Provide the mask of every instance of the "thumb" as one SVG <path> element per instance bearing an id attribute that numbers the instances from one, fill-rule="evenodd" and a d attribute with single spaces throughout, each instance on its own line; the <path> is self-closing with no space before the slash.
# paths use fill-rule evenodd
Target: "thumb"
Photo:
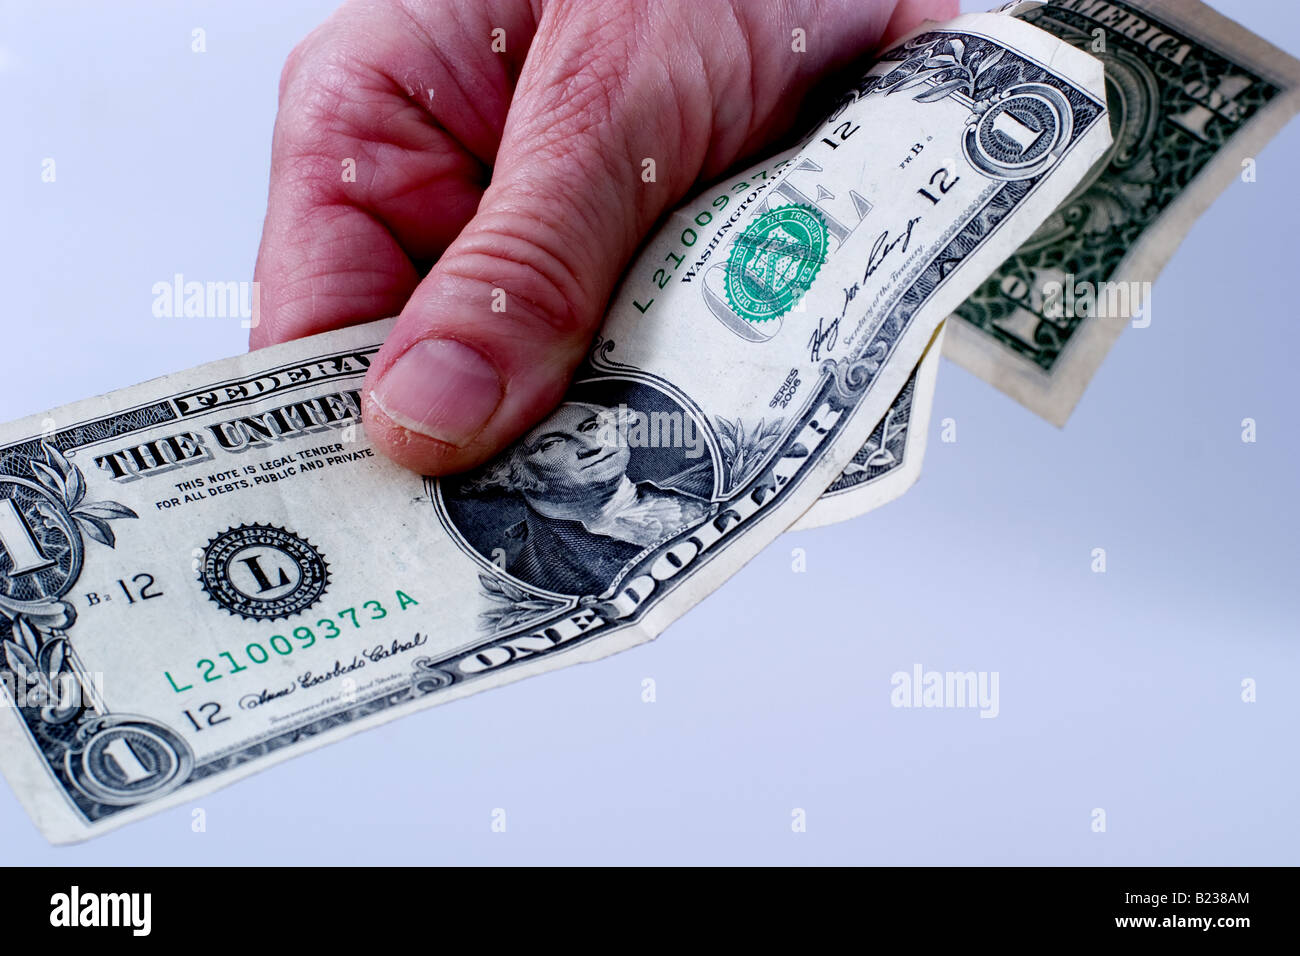
<path id="1" fill-rule="evenodd" d="M 364 414 L 372 441 L 397 462 L 426 474 L 444 474 L 480 465 L 555 407 L 605 312 L 610 294 L 644 234 L 698 178 L 716 176 L 788 126 L 802 93 L 823 71 L 843 64 L 878 40 L 895 6 L 890 0 L 800 5 L 796 23 L 813 21 L 810 33 L 829 37 L 817 55 L 791 55 L 789 24 L 776 23 L 766 11 L 752 19 L 747 4 L 645 3 L 634 0 L 608 0 L 599 4 L 551 4 L 545 7 L 514 93 L 491 180 L 475 215 L 409 299 L 394 330 L 371 366 L 364 397 Z"/>
<path id="2" fill-rule="evenodd" d="M 630 48 L 638 14 L 629 3 L 626 12 L 601 23 L 582 23 L 583 12 L 557 4 L 542 18 L 511 106 L 491 182 L 475 215 L 412 295 L 372 366 L 367 384 L 365 415 L 371 440 L 397 462 L 428 475 L 470 468 L 493 455 L 556 405 L 601 320 L 613 287 L 638 243 L 669 203 L 684 193 L 699 172 L 708 146 L 711 109 L 705 89 L 685 90 L 671 82 L 667 61 Z M 642 159 L 658 156 L 655 182 L 642 181 Z M 672 144 L 674 170 L 665 170 L 663 144 Z"/>

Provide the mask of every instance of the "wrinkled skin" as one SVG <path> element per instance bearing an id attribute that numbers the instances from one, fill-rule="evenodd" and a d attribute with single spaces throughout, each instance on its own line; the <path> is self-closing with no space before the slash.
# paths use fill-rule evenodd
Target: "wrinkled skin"
<path id="1" fill-rule="evenodd" d="M 269 201 L 255 277 L 262 284 L 261 323 L 250 336 L 255 347 L 399 313 L 400 320 L 373 364 L 363 392 L 368 435 L 378 448 L 408 468 L 439 475 L 478 465 L 545 416 L 557 403 L 603 316 L 610 294 L 646 232 L 698 182 L 716 177 L 787 131 L 802 97 L 814 83 L 923 21 L 956 16 L 954 0 L 350 0 L 292 51 L 283 70 L 273 143 Z M 460 344 L 411 351 L 403 375 L 385 375 L 412 346 L 431 338 Z M 642 182 L 643 158 L 656 159 L 656 182 Z M 792 51 L 792 29 L 806 31 L 806 53 Z M 505 30 L 505 53 L 491 49 L 496 28 Z M 492 311 L 494 289 L 504 290 L 506 310 Z M 355 182 L 343 180 L 345 159 L 355 160 Z"/>

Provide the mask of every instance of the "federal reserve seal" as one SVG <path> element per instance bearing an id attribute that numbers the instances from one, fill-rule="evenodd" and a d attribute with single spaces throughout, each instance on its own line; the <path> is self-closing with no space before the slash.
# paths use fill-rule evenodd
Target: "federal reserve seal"
<path id="1" fill-rule="evenodd" d="M 319 552 L 306 540 L 287 530 L 269 525 L 253 524 L 230 528 L 209 541 L 203 550 L 200 572 L 200 583 L 210 599 L 232 614 L 251 620 L 271 620 L 291 617 L 315 605 L 324 594 L 329 582 L 328 566 Z"/>
<path id="2" fill-rule="evenodd" d="M 735 240 L 728 257 L 725 280 L 725 291 L 729 304 L 738 315 L 751 322 L 764 322 L 788 312 L 806 293 L 826 259 L 828 244 L 828 230 L 822 215 L 815 209 L 805 205 L 793 204 L 775 208 L 758 215 Z"/>

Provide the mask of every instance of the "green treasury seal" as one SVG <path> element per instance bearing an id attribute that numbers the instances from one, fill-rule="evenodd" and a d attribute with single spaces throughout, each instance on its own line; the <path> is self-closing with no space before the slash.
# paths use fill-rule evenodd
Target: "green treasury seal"
<path id="1" fill-rule="evenodd" d="M 750 322 L 765 322 L 790 310 L 808 290 L 826 258 L 829 232 L 818 210 L 802 205 L 785 205 L 761 214 L 737 237 L 729 254 L 725 277 L 725 291 L 732 310 Z"/>

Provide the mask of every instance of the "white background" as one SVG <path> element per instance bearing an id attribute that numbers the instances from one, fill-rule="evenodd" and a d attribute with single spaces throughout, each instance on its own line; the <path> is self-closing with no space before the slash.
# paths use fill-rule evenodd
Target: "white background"
<path id="1" fill-rule="evenodd" d="M 648 646 L 401 719 L 75 849 L 50 849 L 6 787 L 0 789 L 0 863 L 557 863 L 1297 863 L 1298 569 L 1295 254 L 1300 125 L 1293 125 L 1258 157 L 1258 182 L 1235 184 L 1198 224 L 1155 288 L 1151 327 L 1125 332 L 1065 431 L 1055 429 L 950 363 L 942 364 L 924 478 L 905 498 L 850 524 L 783 537 L 711 598 Z M 243 350 L 237 320 L 153 319 L 151 286 L 180 272 L 199 281 L 250 280 L 264 206 L 278 73 L 286 53 L 332 6 L 327 2 L 0 3 L 0 272 L 4 295 L 0 419 L 7 420 Z M 890 676 L 917 663 L 932 669 L 999 672 L 1001 716 L 988 721 L 970 710 L 892 709 Z M 1300 7 L 1287 1 L 1215 0 L 1219 10 L 1299 53 Z M 1258 443 L 1242 444 L 1240 421 L 1257 419 Z M 1107 549 L 1108 573 L 1089 571 L 1094 547 Z M 939 442 L 939 421 L 955 419 L 958 442 Z M 190 52 L 192 28 L 207 30 L 207 53 Z M 1258 703 L 1240 701 L 1242 679 L 1258 681 Z M 57 159 L 57 183 L 40 182 L 43 158 Z M 1091 831 L 1092 808 L 1106 809 L 1107 833 Z M 654 678 L 658 702 L 642 703 L 642 679 Z M 506 809 L 507 832 L 490 831 L 493 809 Z M 805 549 L 807 573 L 792 572 L 792 548 Z M 806 810 L 807 833 L 791 832 L 793 809 Z M 206 833 L 191 830 L 196 807 L 206 811 Z"/>

